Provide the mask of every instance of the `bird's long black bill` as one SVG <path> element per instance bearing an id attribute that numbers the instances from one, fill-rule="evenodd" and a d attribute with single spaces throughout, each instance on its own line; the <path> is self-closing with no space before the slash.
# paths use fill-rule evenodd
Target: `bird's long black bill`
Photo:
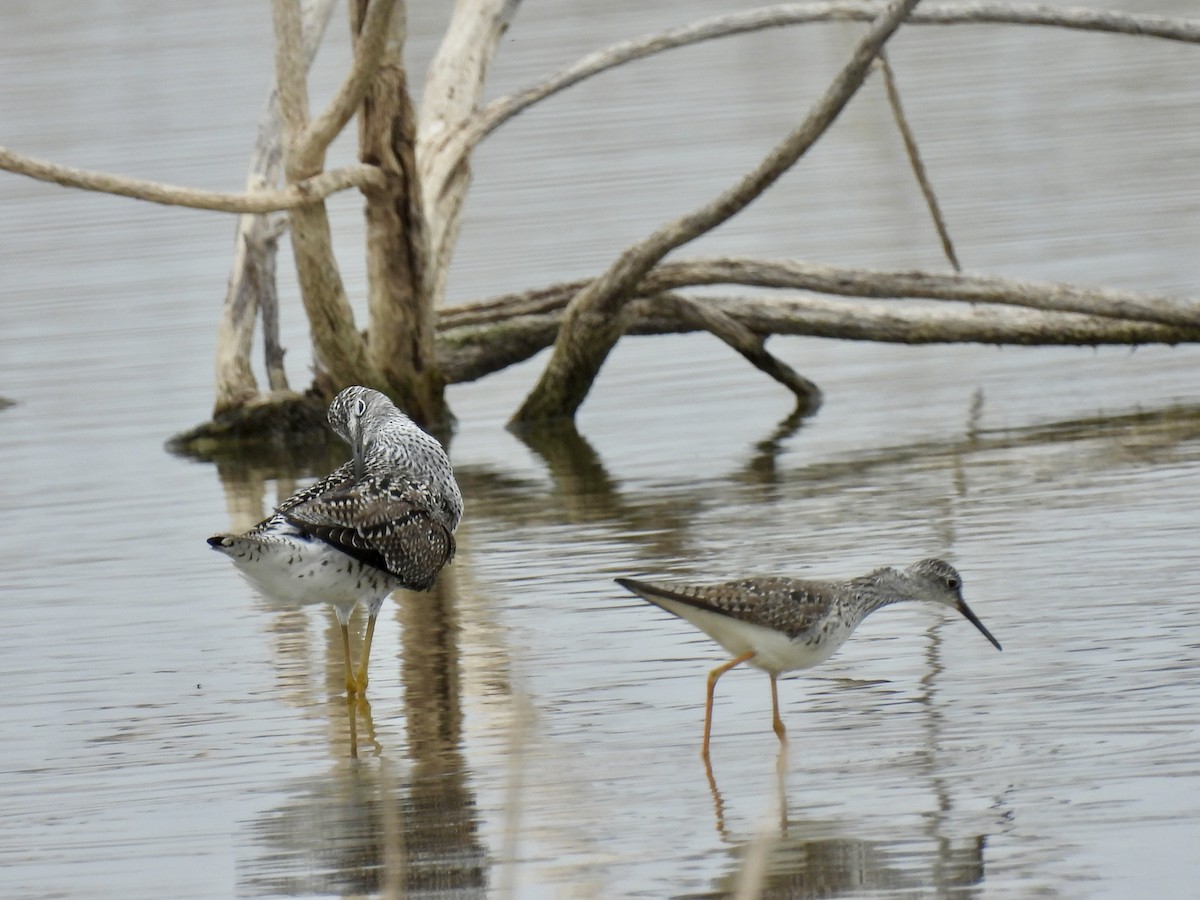
<path id="1" fill-rule="evenodd" d="M 957 608 L 961 614 L 977 628 L 997 649 L 1002 651 L 1002 646 L 965 603 L 961 600 L 958 601 Z"/>

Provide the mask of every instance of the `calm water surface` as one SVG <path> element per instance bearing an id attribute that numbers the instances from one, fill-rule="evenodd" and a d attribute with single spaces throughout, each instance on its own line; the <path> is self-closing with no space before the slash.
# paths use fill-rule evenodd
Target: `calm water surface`
<path id="1" fill-rule="evenodd" d="M 796 427 L 783 392 L 707 336 L 623 341 L 571 433 L 528 445 L 502 427 L 536 376 L 540 359 L 449 394 L 461 424 L 450 448 L 468 504 L 456 560 L 433 595 L 399 595 L 380 617 L 368 703 L 346 706 L 334 620 L 324 607 L 282 607 L 257 597 L 202 540 L 213 531 L 244 526 L 339 457 L 191 461 L 166 454 L 162 441 L 208 414 L 215 327 L 231 254 L 231 219 L 70 192 L 7 176 L 0 180 L 0 393 L 19 402 L 1 411 L 0 632 L 0 895 L 25 898 L 423 895 L 445 897 L 724 897 L 751 883 L 765 896 L 1184 897 L 1200 877 L 1200 577 L 1195 568 L 1200 487 L 1199 353 L 1194 347 L 1090 350 L 911 349 L 779 338 L 771 347 L 826 390 L 823 412 Z M 1054 32 L 962 29 L 903 33 L 891 56 L 968 268 L 1198 296 L 1200 88 L 1195 48 Z M 683 51 L 601 78 L 511 123 L 482 149 L 450 292 L 456 302 L 598 271 L 619 248 L 724 186 L 793 125 L 858 32 L 838 26 L 750 37 Z M 271 71 L 269 7 L 226 2 L 189 10 L 99 2 L 73 17 L 33 3 L 0 10 L 0 143 L 63 162 L 207 187 L 237 188 Z M 710 773 L 698 759 L 705 673 L 723 659 L 719 648 L 611 583 L 623 573 L 712 580 L 759 572 L 838 577 L 943 554 L 964 572 L 967 600 L 1006 648 L 998 654 L 964 621 L 932 609 L 899 607 L 875 615 L 830 663 L 780 685 L 791 750 L 778 757 L 765 675 L 736 669 L 719 685 Z M 868 266 L 939 266 L 939 259 L 876 83 L 777 191 L 691 252 L 786 256 Z M 532 3 L 503 42 L 493 91 L 509 90 L 600 45 L 722 7 Z M 308 380 L 303 322 L 284 260 L 285 336 L 293 384 Z M 357 201 L 334 204 L 348 286 L 362 297 Z M 414 8 L 411 58 L 423 70 L 445 13 Z M 337 18 L 313 88 L 326 97 L 346 59 Z M 1163 1 L 1153 11 L 1184 15 L 1190 5 Z"/>

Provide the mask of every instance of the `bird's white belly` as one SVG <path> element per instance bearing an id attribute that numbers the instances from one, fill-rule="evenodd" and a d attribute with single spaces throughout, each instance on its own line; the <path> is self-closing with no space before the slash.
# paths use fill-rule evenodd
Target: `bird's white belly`
<path id="1" fill-rule="evenodd" d="M 386 573 L 358 561 L 320 541 L 301 538 L 277 537 L 271 540 L 235 539 L 232 546 L 224 549 L 240 572 L 260 592 L 288 604 L 329 603 L 337 609 L 340 617 L 347 616 L 357 602 L 369 607 L 379 604 L 395 587 L 397 582 Z"/>
<path id="2" fill-rule="evenodd" d="M 675 601 L 656 597 L 654 602 L 701 629 L 736 658 L 752 651 L 755 655 L 746 663 L 775 674 L 815 666 L 831 657 L 848 635 L 841 634 L 841 629 L 824 633 L 820 641 L 793 640 L 782 632 Z"/>

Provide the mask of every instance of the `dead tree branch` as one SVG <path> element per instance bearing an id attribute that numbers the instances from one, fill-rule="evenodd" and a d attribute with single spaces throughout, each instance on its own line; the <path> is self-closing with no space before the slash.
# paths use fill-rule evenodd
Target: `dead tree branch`
<path id="1" fill-rule="evenodd" d="M 1200 301 L 1060 283 L 944 273 L 841 268 L 796 261 L 765 261 L 741 257 L 662 263 L 640 282 L 624 314 L 626 332 L 642 334 L 682 333 L 708 327 L 691 309 L 716 309 L 746 326 L 754 335 L 793 334 L 843 339 L 914 343 L 969 342 L 1029 345 L 1084 345 L 1195 342 L 1200 336 Z M 588 282 L 578 280 L 439 311 L 439 358 L 449 382 L 470 381 L 522 361 L 553 344 L 568 303 Z M 845 299 L 804 296 L 720 297 L 679 295 L 680 288 L 725 284 L 817 292 Z M 895 303 L 900 298 L 945 302 L 945 311 L 926 304 L 912 308 Z M 681 296 L 692 305 L 686 311 L 678 304 Z"/>
<path id="2" fill-rule="evenodd" d="M 442 423 L 449 417 L 444 400 L 444 385 L 436 361 L 433 306 L 429 286 L 429 234 L 415 154 L 416 116 L 409 90 L 402 54 L 407 23 L 403 8 L 393 17 L 390 34 L 380 55 L 359 116 L 359 150 L 362 161 L 377 165 L 386 177 L 386 189 L 366 192 L 365 215 L 369 329 L 368 353 L 371 366 L 379 373 L 388 392 L 414 419 L 425 424 Z M 366 0 L 350 0 L 352 30 L 370 28 L 374 2 L 368 9 Z"/>
<path id="3" fill-rule="evenodd" d="M 289 153 L 289 164 L 292 174 L 306 175 L 311 171 L 319 171 L 323 168 L 325 154 L 329 146 L 359 109 L 371 83 L 375 77 L 390 36 L 397 0 L 371 0 L 356 31 L 352 64 L 344 80 L 324 111 L 296 135 Z"/>
<path id="4" fill-rule="evenodd" d="M 491 102 L 463 124 L 458 131 L 445 133 L 445 171 L 451 171 L 492 131 L 531 106 L 582 81 L 624 64 L 670 50 L 707 41 L 772 28 L 831 21 L 872 21 L 884 6 L 879 0 L 834 0 L 821 2 L 783 4 L 708 18 L 696 23 L 620 42 L 590 53 L 572 65 L 523 90 Z M 1077 7 L 1055 7 L 1025 3 L 965 2 L 927 2 L 909 15 L 908 25 L 1011 24 L 1147 37 L 1200 44 L 1200 21 Z M 431 190 L 437 190 L 440 181 L 431 182 Z"/>
<path id="5" fill-rule="evenodd" d="M 585 398 L 598 371 L 621 334 L 618 312 L 637 282 L 670 251 L 715 227 L 747 206 L 801 157 L 833 122 L 863 82 L 877 53 L 918 0 L 896 0 L 878 17 L 856 47 L 850 59 L 802 123 L 753 170 L 738 183 L 696 211 L 666 224 L 640 243 L 624 251 L 604 274 L 584 288 L 568 306 L 550 359 L 540 379 L 512 419 L 513 425 L 525 425 L 572 417 Z"/>
<path id="6" fill-rule="evenodd" d="M 753 365 L 792 391 L 796 398 L 796 410 L 801 414 L 811 414 L 820 406 L 822 396 L 819 387 L 769 352 L 765 347 L 766 335 L 754 330 L 716 305 L 701 298 L 692 298 L 676 293 L 663 293 L 653 299 L 653 309 L 656 314 L 698 330 L 705 330 L 722 340 Z"/>
<path id="7" fill-rule="evenodd" d="M 1200 300 L 1160 296 L 1089 286 L 988 276 L 920 271 L 894 271 L 839 267 L 792 260 L 767 260 L 737 257 L 714 258 L 661 263 L 638 284 L 634 296 L 645 297 L 680 288 L 726 284 L 809 291 L 837 296 L 890 299 L 908 298 L 1019 306 L 1029 308 L 1158 323 L 1189 329 L 1200 327 Z M 440 329 L 492 323 L 507 317 L 560 312 L 589 282 L 583 279 L 442 310 L 439 316 Z"/>
<path id="8" fill-rule="evenodd" d="M 627 334 L 646 335 L 678 334 L 710 329 L 678 306 L 681 298 L 696 307 L 719 311 L 756 335 L 790 335 L 905 344 L 966 343 L 1030 346 L 1077 346 L 1200 343 L 1200 324 L 1173 326 L 1158 323 L 991 304 L 901 305 L 882 300 L 836 299 L 806 295 L 720 296 L 662 293 L 630 301 L 623 312 Z M 438 351 L 441 368 L 450 383 L 469 382 L 530 358 L 553 343 L 563 314 L 561 307 L 534 312 L 527 306 L 509 316 L 493 313 L 475 318 L 453 315 L 457 310 L 445 310 L 439 324 Z M 521 306 L 514 297 L 514 310 Z"/>
<path id="9" fill-rule="evenodd" d="M 310 326 L 316 368 L 336 384 L 379 383 L 379 376 L 370 368 L 365 339 L 355 327 L 353 314 L 333 251 L 331 229 L 324 202 L 318 201 L 298 206 L 291 211 L 290 233 L 302 300 Z M 296 0 L 273 0 L 273 18 L 276 35 L 276 79 L 286 152 L 285 170 L 289 183 L 313 173 L 305 170 L 314 162 L 311 157 L 298 162 L 290 155 L 308 125 L 308 104 L 303 61 L 301 20 Z M 382 188 L 385 179 L 377 166 L 364 166 L 374 170 Z"/>

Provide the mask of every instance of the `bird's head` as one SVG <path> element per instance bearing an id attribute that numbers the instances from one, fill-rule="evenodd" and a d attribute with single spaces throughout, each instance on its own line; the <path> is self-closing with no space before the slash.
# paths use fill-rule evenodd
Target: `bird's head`
<path id="1" fill-rule="evenodd" d="M 925 559 L 910 566 L 905 573 L 914 585 L 913 599 L 932 601 L 955 609 L 976 627 L 998 650 L 1002 649 L 999 643 L 965 603 L 962 594 L 962 579 L 957 570 L 948 563 L 939 559 Z"/>
<path id="2" fill-rule="evenodd" d="M 328 412 L 328 420 L 335 433 L 349 444 L 353 452 L 356 476 L 361 477 L 364 458 L 372 435 L 377 434 L 381 426 L 387 421 L 403 415 L 387 397 L 379 391 L 356 385 L 344 389 L 333 399 Z"/>

